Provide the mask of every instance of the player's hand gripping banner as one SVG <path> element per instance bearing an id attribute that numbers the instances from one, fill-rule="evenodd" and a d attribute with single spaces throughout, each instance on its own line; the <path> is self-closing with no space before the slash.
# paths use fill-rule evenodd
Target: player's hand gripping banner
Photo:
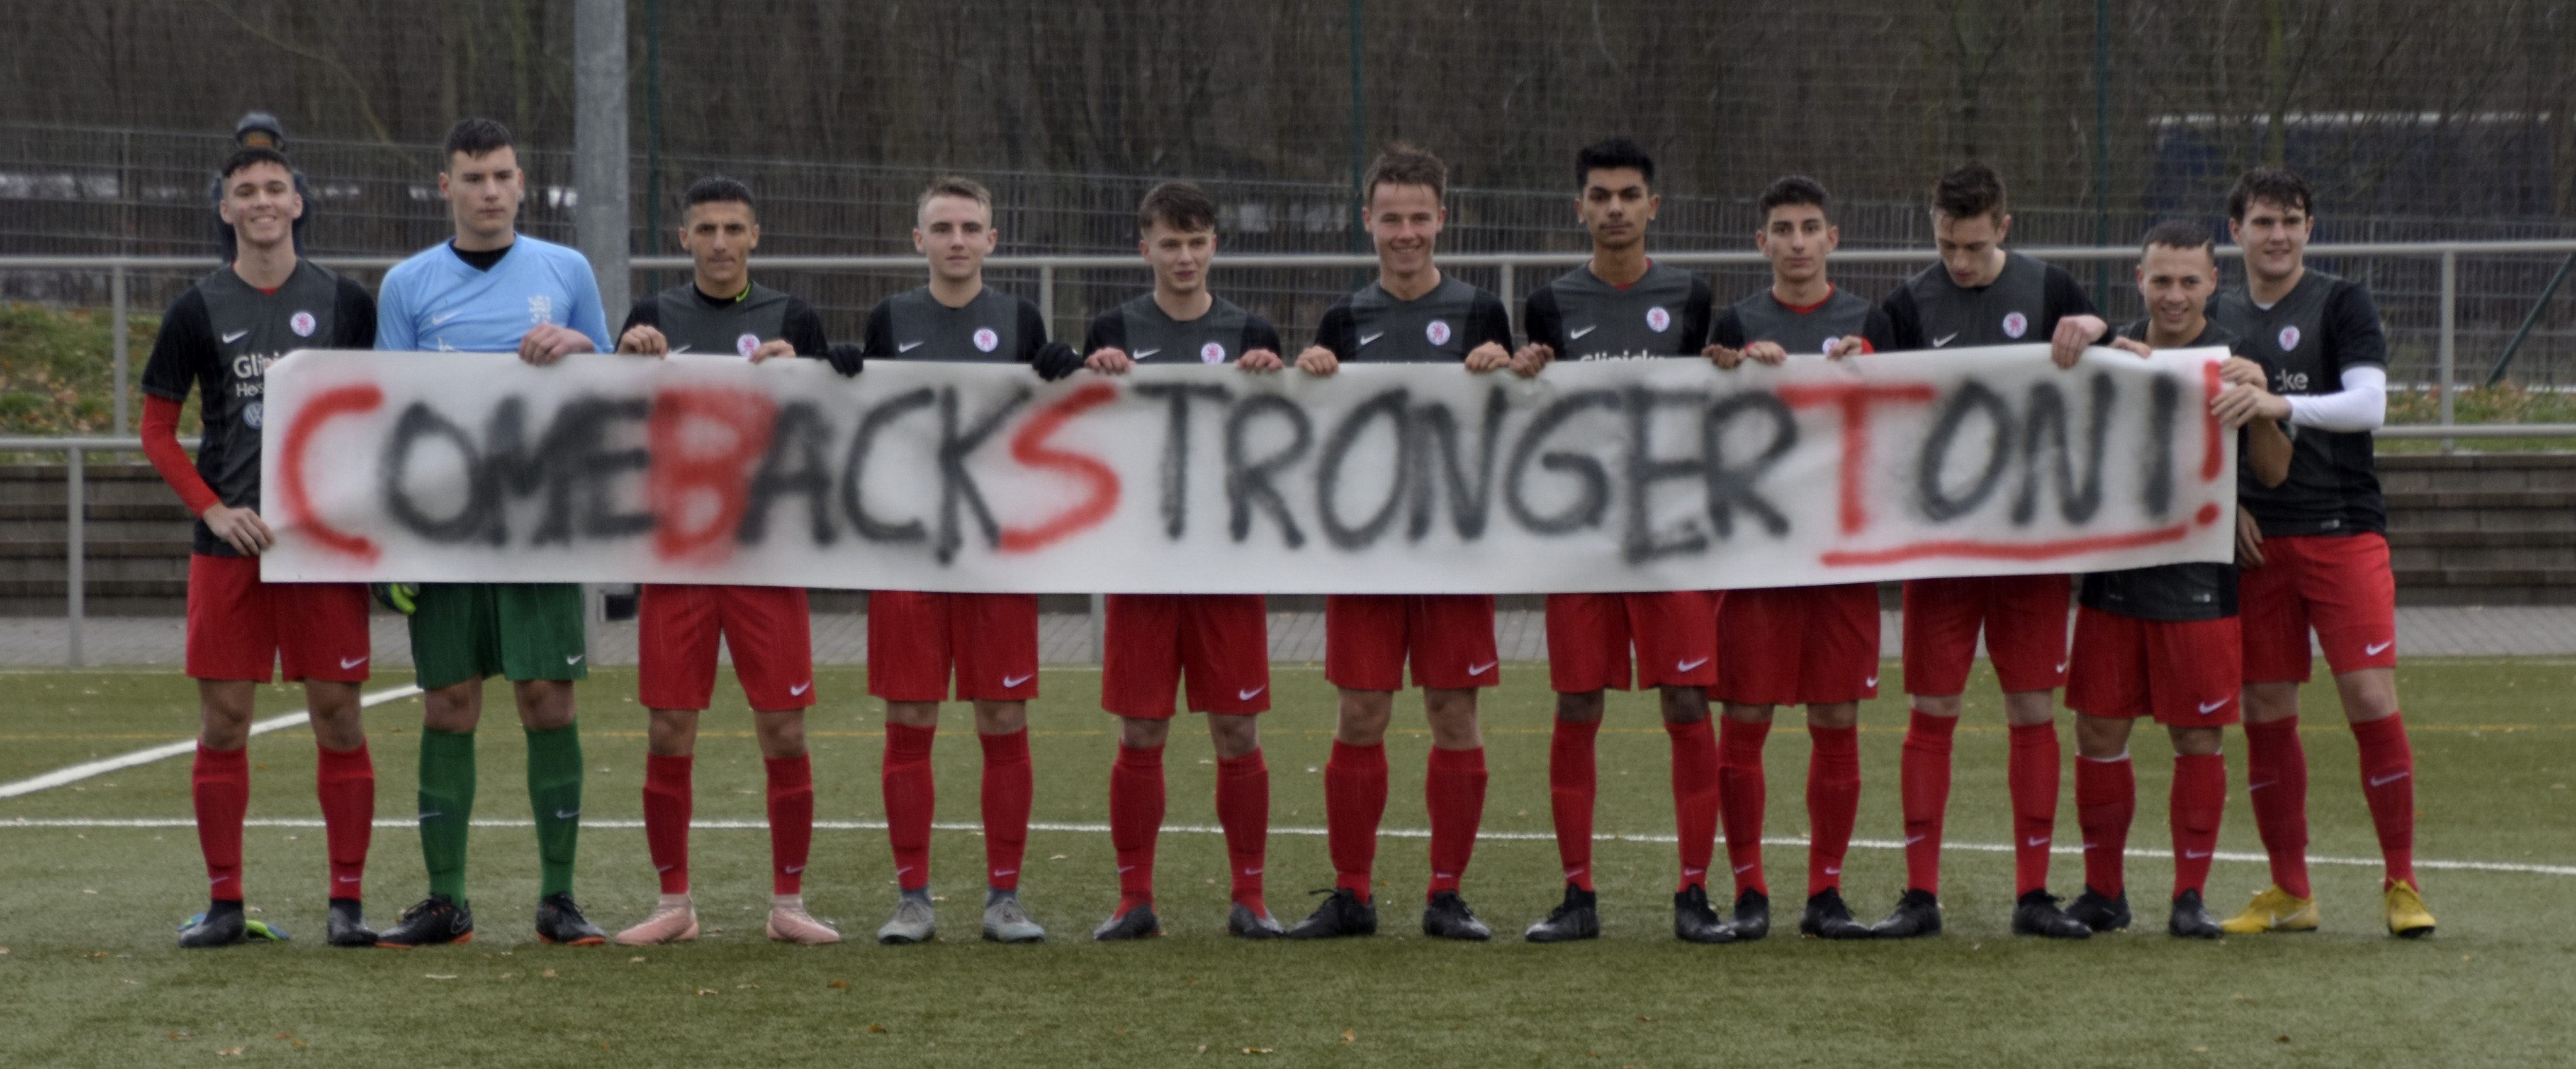
<path id="1" fill-rule="evenodd" d="M 993 592 L 1521 593 L 1766 587 L 1951 575 L 2074 572 L 2232 558 L 2236 440 L 2207 414 L 2220 385 L 2217 350 L 2167 351 L 2150 358 L 2097 348 L 2067 371 L 2030 345 L 1718 369 L 1696 358 L 1552 364 L 1533 380 L 1448 365 L 1350 365 L 1331 378 L 1187 365 L 1041 383 L 1023 367 L 879 362 L 846 379 L 818 361 L 583 355 L 535 368 L 507 354 L 298 352 L 270 370 L 264 436 L 264 514 L 278 538 L 262 563 L 268 581 L 360 580 L 716 583 Z"/>

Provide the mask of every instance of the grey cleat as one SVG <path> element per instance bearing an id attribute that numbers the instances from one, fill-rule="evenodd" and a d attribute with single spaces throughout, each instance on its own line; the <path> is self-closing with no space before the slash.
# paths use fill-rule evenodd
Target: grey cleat
<path id="1" fill-rule="evenodd" d="M 1281 939 L 1286 933 L 1282 925 L 1267 912 L 1257 914 L 1238 901 L 1231 906 L 1227 926 L 1230 934 L 1240 938 L 1255 940 Z"/>
<path id="2" fill-rule="evenodd" d="M 1032 920 L 1014 892 L 997 892 L 990 897 L 983 917 L 983 935 L 985 939 L 1006 944 L 1036 943 L 1044 941 L 1046 933 L 1044 929 Z"/>
<path id="3" fill-rule="evenodd" d="M 901 898 L 892 916 L 877 932 L 877 940 L 884 945 L 905 945 L 921 943 L 933 939 L 936 930 L 933 906 L 927 898 L 907 895 Z"/>
<path id="4" fill-rule="evenodd" d="M 1140 904 L 1123 913 L 1113 916 L 1098 926 L 1091 935 L 1098 942 L 1128 941 L 1162 936 L 1164 934 L 1157 915 L 1150 904 Z M 992 931 L 991 913 L 988 909 L 987 930 Z"/>

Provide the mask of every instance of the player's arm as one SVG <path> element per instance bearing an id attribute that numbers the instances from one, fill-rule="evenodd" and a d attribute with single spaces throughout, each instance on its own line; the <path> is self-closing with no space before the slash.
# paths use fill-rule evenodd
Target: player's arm
<path id="1" fill-rule="evenodd" d="M 1236 362 L 1236 368 L 1247 372 L 1268 373 L 1281 370 L 1284 365 L 1281 354 L 1284 345 L 1275 325 L 1259 315 L 1248 315 L 1244 334 L 1243 349 Z"/>
<path id="2" fill-rule="evenodd" d="M 1124 315 L 1119 309 L 1113 308 L 1096 316 L 1087 328 L 1082 348 L 1085 368 L 1099 374 L 1123 375 L 1136 364 L 1127 352 L 1124 331 Z"/>
<path id="3" fill-rule="evenodd" d="M 862 373 L 866 359 L 873 357 L 892 357 L 897 355 L 891 328 L 891 313 L 887 303 L 882 301 L 870 311 L 859 345 L 837 344 L 829 348 L 827 358 L 836 372 L 846 378 Z"/>
<path id="4" fill-rule="evenodd" d="M 1533 377 L 1565 350 L 1561 312 L 1552 286 L 1541 286 L 1525 300 L 1523 320 L 1528 340 L 1513 356 L 1512 371 L 1524 377 Z"/>
<path id="5" fill-rule="evenodd" d="M 1083 368 L 1083 359 L 1070 345 L 1059 340 L 1048 340 L 1046 319 L 1034 304 L 1023 299 L 1019 301 L 1018 334 L 1023 339 L 1021 357 L 1043 380 L 1052 382 L 1068 376 Z"/>
<path id="6" fill-rule="evenodd" d="M 1470 347 L 1464 359 L 1469 372 L 1482 374 L 1508 366 L 1512 361 L 1512 337 L 1508 310 L 1499 297 L 1479 290 L 1468 317 L 1468 340 Z"/>
<path id="7" fill-rule="evenodd" d="M 2050 266 L 2045 276 L 2044 291 L 2044 312 L 2054 323 L 2051 333 L 2051 359 L 2061 369 L 2074 367 L 2089 346 L 2108 343 L 2112 329 L 2099 315 L 2079 283 L 2065 269 Z"/>
<path id="8" fill-rule="evenodd" d="M 1853 356 L 1894 350 L 1894 328 L 1883 307 L 1873 306 L 1865 316 L 1861 332 L 1838 339 L 1828 349 L 1828 359 L 1842 359 Z"/>
<path id="9" fill-rule="evenodd" d="M 749 359 L 754 363 L 784 357 L 828 358 L 831 346 L 819 316 L 810 305 L 798 298 L 789 295 L 782 317 L 780 338 L 768 341 L 757 347 Z"/>
<path id="10" fill-rule="evenodd" d="M 214 332 L 201 294 L 193 288 L 176 300 L 165 315 L 142 379 L 146 402 L 140 440 L 147 458 L 192 514 L 205 522 L 214 535 L 242 553 L 254 555 L 268 547 L 274 537 L 254 510 L 225 505 L 190 461 L 176 434 L 185 399 L 202 370 L 220 365 L 222 357 L 213 340 Z"/>
<path id="11" fill-rule="evenodd" d="M 1704 279 L 1693 275 L 1690 295 L 1686 298 L 1681 319 L 1681 335 L 1677 340 L 1677 350 L 1682 353 L 1702 353 L 1707 345 L 1712 331 L 1714 302 L 1712 290 Z"/>
<path id="12" fill-rule="evenodd" d="M 2367 432 L 2385 424 L 2387 343 L 2374 302 L 2363 287 L 2343 283 L 2329 298 L 2324 317 L 2325 344 L 2336 365 L 2339 390 L 2329 393 L 2290 396 L 2288 423 L 2335 432 Z"/>
<path id="13" fill-rule="evenodd" d="M 387 274 L 382 284 L 378 299 L 374 348 L 379 351 L 408 352 L 418 350 L 415 315 L 410 305 L 411 298 L 408 274 L 399 266 Z"/>
<path id="14" fill-rule="evenodd" d="M 658 329 L 658 298 L 648 296 L 636 302 L 619 330 L 616 353 L 658 356 L 669 355 L 668 339 Z"/>
<path id="15" fill-rule="evenodd" d="M 363 285 L 342 275 L 337 281 L 334 309 L 335 332 L 331 342 L 334 348 L 349 350 L 365 350 L 373 347 L 379 331 L 376 302 Z"/>
<path id="16" fill-rule="evenodd" d="M 1299 370 L 1311 375 L 1328 376 L 1336 373 L 1341 363 L 1349 359 L 1356 349 L 1356 322 L 1347 298 L 1330 307 L 1319 324 L 1314 342 L 1299 354 L 1295 364 Z"/>
<path id="17" fill-rule="evenodd" d="M 524 334 L 517 350 L 521 359 L 533 365 L 550 365 L 573 353 L 612 351 L 614 347 L 609 337 L 596 282 L 587 262 L 567 253 L 559 268 L 558 280 L 565 294 L 565 324 L 539 323 Z"/>
<path id="18" fill-rule="evenodd" d="M 1914 298 L 1909 285 L 1899 284 L 1882 302 L 1879 310 L 1887 322 L 1891 341 L 1885 351 L 1909 351 L 1930 348 L 1921 325 L 1920 309 Z"/>

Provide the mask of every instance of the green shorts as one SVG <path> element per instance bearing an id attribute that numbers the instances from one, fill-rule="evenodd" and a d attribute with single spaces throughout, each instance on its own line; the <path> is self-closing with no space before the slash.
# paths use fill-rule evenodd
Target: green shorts
<path id="1" fill-rule="evenodd" d="M 482 677 L 499 676 L 513 681 L 585 679 L 587 675 L 584 604 L 578 584 L 427 583 L 420 585 L 409 627 L 418 685 L 429 691 Z"/>

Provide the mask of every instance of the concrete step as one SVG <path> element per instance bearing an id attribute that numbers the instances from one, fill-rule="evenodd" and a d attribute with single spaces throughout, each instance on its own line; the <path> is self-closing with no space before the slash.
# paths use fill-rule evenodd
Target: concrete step
<path id="1" fill-rule="evenodd" d="M 2433 569 L 2527 569 L 2560 570 L 2576 569 L 2576 549 L 2565 545 L 2545 546 L 2484 544 L 2448 547 L 2391 547 L 2391 565 L 2402 574 L 2410 570 Z"/>
<path id="2" fill-rule="evenodd" d="M 2383 491 L 2391 493 L 2439 491 L 2462 492 L 2576 489 L 2576 453 L 2396 455 L 2377 457 L 2377 467 Z"/>

